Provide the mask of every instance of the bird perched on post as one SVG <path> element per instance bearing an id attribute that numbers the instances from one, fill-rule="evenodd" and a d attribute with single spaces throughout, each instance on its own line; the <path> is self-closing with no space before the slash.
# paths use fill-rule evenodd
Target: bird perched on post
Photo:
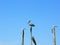
<path id="1" fill-rule="evenodd" d="M 30 27 L 30 36 L 31 40 L 30 41 L 30 45 L 32 45 L 32 27 L 35 27 L 35 25 L 31 23 L 30 19 L 28 22 L 28 23 Z"/>
<path id="2" fill-rule="evenodd" d="M 30 19 L 28 22 L 29 26 L 35 27 L 35 25 L 31 23 Z"/>

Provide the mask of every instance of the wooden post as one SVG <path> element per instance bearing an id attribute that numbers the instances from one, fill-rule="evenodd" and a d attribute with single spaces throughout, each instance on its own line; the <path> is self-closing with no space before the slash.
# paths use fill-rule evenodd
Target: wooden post
<path id="1" fill-rule="evenodd" d="M 24 28 L 22 31 L 22 45 L 24 45 Z"/>
<path id="2" fill-rule="evenodd" d="M 52 32 L 53 44 L 54 45 L 56 45 L 56 39 L 55 30 L 55 26 L 53 24 Z"/>

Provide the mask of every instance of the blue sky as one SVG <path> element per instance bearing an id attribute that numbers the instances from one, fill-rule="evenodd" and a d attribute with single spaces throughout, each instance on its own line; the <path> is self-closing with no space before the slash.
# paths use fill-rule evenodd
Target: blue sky
<path id="1" fill-rule="evenodd" d="M 32 23 L 34 23 L 36 25 L 33 29 L 33 35 L 35 38 L 37 42 L 37 45 L 52 45 L 52 35 L 51 31 L 52 27 L 53 24 L 59 27 L 57 28 L 56 29 L 56 39 L 57 43 L 56 41 L 57 45 L 60 45 L 60 0 L 0 0 L 0 44 L 3 45 L 21 45 L 21 32 L 22 28 L 25 28 L 25 45 L 29 45 L 30 43 L 30 36 L 29 27 L 27 23 L 29 19 L 30 21 L 31 19 Z"/>

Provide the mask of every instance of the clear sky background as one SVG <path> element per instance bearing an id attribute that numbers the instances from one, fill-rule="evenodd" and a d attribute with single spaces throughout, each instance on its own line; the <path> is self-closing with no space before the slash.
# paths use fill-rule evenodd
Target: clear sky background
<path id="1" fill-rule="evenodd" d="M 60 0 L 0 0 L 0 45 L 21 45 L 21 34 L 22 28 L 25 28 L 25 45 L 30 45 L 30 33 L 28 23 L 27 25 L 28 20 L 31 20 L 33 24 L 34 22 L 35 26 L 33 29 L 33 36 L 35 37 L 37 44 L 38 45 L 52 45 L 52 32 L 51 31 L 53 23 L 55 26 L 59 26 L 56 28 L 56 44 L 59 45 L 60 45 Z"/>

